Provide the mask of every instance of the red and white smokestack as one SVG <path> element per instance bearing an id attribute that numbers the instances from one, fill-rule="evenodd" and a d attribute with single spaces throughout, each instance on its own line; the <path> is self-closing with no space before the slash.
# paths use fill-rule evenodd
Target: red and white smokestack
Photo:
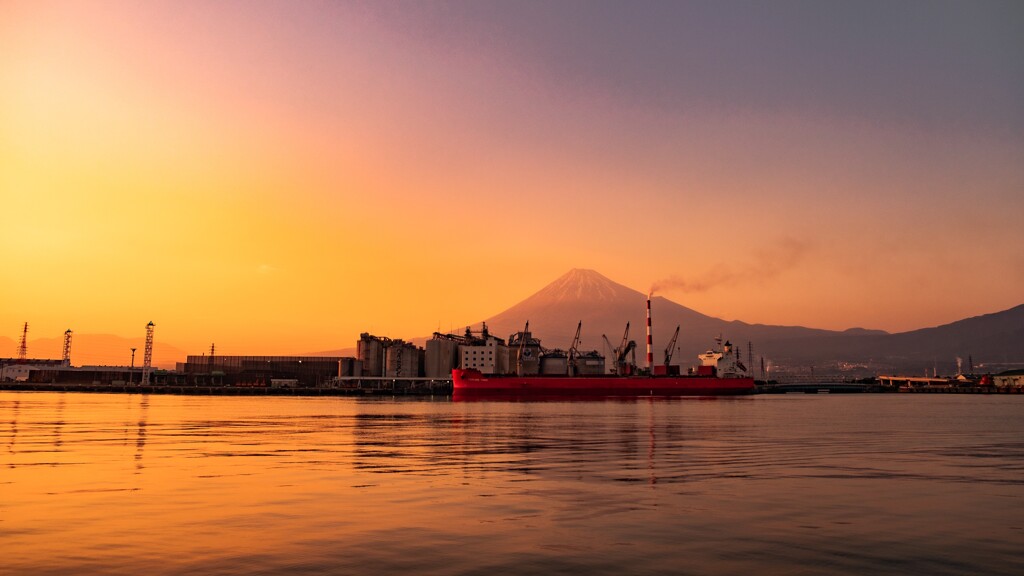
<path id="1" fill-rule="evenodd" d="M 651 325 L 651 295 L 649 294 L 647 301 L 647 350 L 646 348 L 647 356 L 647 364 L 648 370 L 653 370 L 652 334 Z"/>

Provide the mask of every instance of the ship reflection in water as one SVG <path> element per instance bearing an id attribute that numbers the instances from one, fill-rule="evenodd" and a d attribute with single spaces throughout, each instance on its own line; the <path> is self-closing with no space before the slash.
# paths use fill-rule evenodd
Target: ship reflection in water
<path id="1" fill-rule="evenodd" d="M 1015 574 L 1024 569 L 1024 397 L 865 395 L 837 397 L 797 395 L 701 399 L 627 398 L 582 402 L 469 402 L 328 398 L 137 396 L 0 392 L 0 445 L 5 446 L 0 527 L 4 568 L 12 573 L 358 573 L 393 574 L 644 573 Z"/>

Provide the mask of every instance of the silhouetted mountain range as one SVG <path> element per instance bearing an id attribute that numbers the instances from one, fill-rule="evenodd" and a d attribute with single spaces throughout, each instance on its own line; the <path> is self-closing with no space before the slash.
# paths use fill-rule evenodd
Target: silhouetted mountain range
<path id="1" fill-rule="evenodd" d="M 76 334 L 72 338 L 71 361 L 74 366 L 100 365 L 125 366 L 131 365 L 131 348 L 136 348 L 135 359 L 135 366 L 142 366 L 145 342 L 144 337 L 128 338 L 106 334 Z M 30 339 L 27 344 L 29 358 L 36 359 L 61 359 L 63 350 L 63 334 L 59 337 Z M 153 346 L 153 366 L 166 369 L 174 369 L 178 361 L 185 361 L 186 354 L 183 350 L 156 339 Z M 17 357 L 17 342 L 7 337 L 0 337 L 0 358 Z"/>
<path id="2" fill-rule="evenodd" d="M 976 365 L 986 362 L 1008 363 L 1024 361 L 1024 305 L 1000 312 L 963 320 L 942 326 L 895 334 L 861 328 L 834 331 L 795 326 L 776 326 L 724 320 L 705 315 L 657 295 L 652 298 L 652 321 L 655 362 L 663 362 L 664 349 L 676 326 L 681 326 L 674 362 L 686 366 L 695 363 L 697 354 L 710 348 L 718 334 L 741 347 L 742 359 L 748 359 L 748 342 L 753 344 L 754 365 L 762 355 L 778 366 L 818 366 L 820 371 L 861 364 L 859 373 L 872 374 L 879 370 L 911 370 L 915 373 L 938 364 L 940 372 L 950 373 L 954 370 L 957 356 L 962 357 L 966 369 L 968 355 L 972 356 Z M 533 333 L 549 348 L 569 347 L 578 322 L 583 321 L 583 349 L 609 350 L 601 335 L 606 335 L 612 346 L 619 346 L 627 320 L 630 324 L 630 339 L 638 342 L 638 361 L 643 364 L 646 338 L 645 294 L 614 282 L 594 271 L 574 269 L 523 301 L 485 321 L 491 333 L 502 338 L 522 329 L 528 319 Z"/>

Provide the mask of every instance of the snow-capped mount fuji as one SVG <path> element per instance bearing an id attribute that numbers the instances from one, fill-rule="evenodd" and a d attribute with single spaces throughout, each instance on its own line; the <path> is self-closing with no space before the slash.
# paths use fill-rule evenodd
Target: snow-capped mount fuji
<path id="1" fill-rule="evenodd" d="M 606 347 L 602 334 L 617 346 L 621 340 L 626 323 L 630 322 L 630 337 L 643 347 L 646 339 L 646 294 L 615 282 L 593 270 L 573 269 L 526 299 L 486 321 L 492 334 L 503 337 L 522 329 L 528 320 L 532 331 L 549 348 L 569 346 L 578 322 L 582 321 L 583 348 L 600 350 Z M 717 335 L 721 334 L 728 338 L 742 339 L 767 336 L 766 330 L 771 331 L 773 337 L 804 337 L 833 332 L 796 327 L 774 327 L 751 325 L 740 322 L 731 322 L 708 316 L 659 296 L 652 298 L 652 321 L 656 362 L 661 360 L 665 344 L 678 324 L 681 328 L 678 344 L 680 352 L 689 358 L 708 349 Z"/>
<path id="2" fill-rule="evenodd" d="M 544 304 L 565 303 L 580 301 L 599 303 L 603 302 L 612 303 L 626 299 L 632 299 L 640 293 L 623 285 L 614 282 L 594 270 L 586 269 L 573 269 L 542 289 L 520 305 L 544 303 Z"/>

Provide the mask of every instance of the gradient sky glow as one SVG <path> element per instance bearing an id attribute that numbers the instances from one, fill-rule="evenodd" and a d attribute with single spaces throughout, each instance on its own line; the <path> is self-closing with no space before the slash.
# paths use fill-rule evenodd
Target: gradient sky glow
<path id="1" fill-rule="evenodd" d="M 65 329 L 136 336 L 153 320 L 160 338 L 199 354 L 214 341 L 222 354 L 303 353 L 351 346 L 362 330 L 406 339 L 479 321 L 519 301 L 573 267 L 592 268 L 639 291 L 669 277 L 703 285 L 703 290 L 664 289 L 662 295 L 706 314 L 743 321 L 840 329 L 861 326 L 901 332 L 1024 304 L 1024 5 L 1019 2 L 234 2 L 6 2 L 0 3 L 0 334 L 15 339 L 26 320 L 34 337 L 58 337 Z"/>

